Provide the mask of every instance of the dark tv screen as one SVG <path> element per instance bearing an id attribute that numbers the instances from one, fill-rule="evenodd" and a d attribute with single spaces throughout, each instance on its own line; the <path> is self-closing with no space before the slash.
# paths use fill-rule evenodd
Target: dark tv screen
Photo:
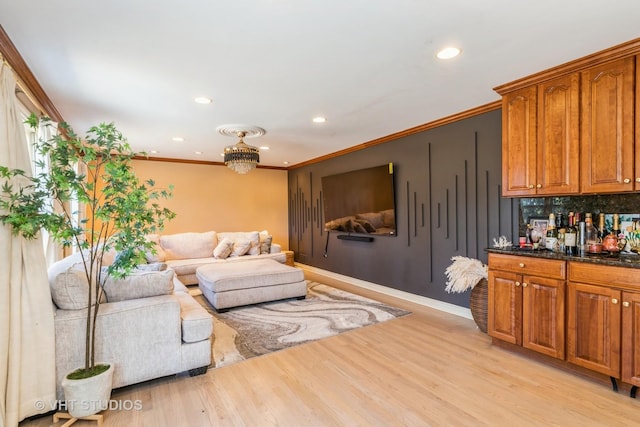
<path id="1" fill-rule="evenodd" d="M 325 231 L 340 231 L 344 232 L 394 236 L 396 232 L 395 207 L 395 196 L 393 164 L 389 164 L 327 176 L 321 177 L 323 200 L 325 227 Z"/>

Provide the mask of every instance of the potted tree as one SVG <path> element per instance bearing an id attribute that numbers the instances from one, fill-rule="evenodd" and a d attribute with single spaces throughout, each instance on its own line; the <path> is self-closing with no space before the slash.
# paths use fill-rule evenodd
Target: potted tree
<path id="1" fill-rule="evenodd" d="M 36 142 L 34 149 L 35 155 L 48 161 L 37 161 L 36 173 L 30 174 L 24 171 L 0 166 L 0 178 L 3 182 L 0 191 L 0 222 L 11 227 L 12 232 L 28 239 L 35 238 L 42 228 L 56 241 L 66 247 L 74 247 L 81 255 L 88 285 L 87 299 L 85 355 L 85 364 L 66 376 L 63 385 L 66 399 L 75 403 L 68 406 L 71 416 L 78 417 L 92 415 L 104 409 L 94 403 L 109 401 L 113 366 L 95 360 L 96 322 L 103 292 L 102 285 L 106 274 L 121 279 L 133 271 L 138 264 L 146 263 L 145 251 L 153 251 L 153 245 L 144 236 L 162 229 L 165 223 L 176 215 L 158 203 L 160 199 L 171 197 L 172 188 L 157 189 L 153 180 L 142 182 L 135 175 L 131 160 L 137 155 L 114 124 L 100 124 L 89 129 L 84 138 L 79 137 L 66 123 L 59 126 L 61 132 L 50 139 Z M 103 382 L 102 377 L 107 385 L 97 385 L 103 396 L 90 396 L 86 390 L 72 395 L 78 384 Z M 77 212 L 73 212 L 69 202 L 77 202 L 86 208 L 86 216 L 78 220 Z M 103 262 L 107 253 L 114 250 L 118 253 L 113 263 L 103 269 Z M 34 129 L 39 125 L 39 119 L 33 115 L 27 120 Z M 46 126 L 54 126 L 49 119 L 44 118 Z M 93 404 L 78 404 L 82 400 Z"/>

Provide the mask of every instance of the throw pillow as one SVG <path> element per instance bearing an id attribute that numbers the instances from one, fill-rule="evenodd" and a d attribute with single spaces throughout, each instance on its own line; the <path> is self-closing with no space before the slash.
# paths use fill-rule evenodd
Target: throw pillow
<path id="1" fill-rule="evenodd" d="M 167 295 L 173 292 L 173 284 L 174 272 L 171 268 L 163 271 L 141 271 L 133 272 L 126 277 L 121 279 L 110 277 L 109 276 L 105 279 L 103 287 L 108 302 L 114 302 L 163 295 Z"/>
<path id="2" fill-rule="evenodd" d="M 154 243 L 152 250 L 147 250 L 145 253 L 146 258 L 149 263 L 163 262 L 166 261 L 166 254 L 162 248 L 159 243 L 159 234 L 151 234 L 146 236 L 146 240 L 150 242 Z"/>
<path id="3" fill-rule="evenodd" d="M 269 236 L 265 236 L 262 240 L 262 235 L 261 237 L 260 250 L 260 254 L 269 254 L 271 251 L 272 240 L 272 236 L 268 235 Z"/>
<path id="4" fill-rule="evenodd" d="M 216 247 L 213 252 L 213 257 L 220 259 L 224 259 L 228 257 L 232 252 L 234 243 L 230 238 L 225 238 L 220 241 Z"/>
<path id="5" fill-rule="evenodd" d="M 244 239 L 240 239 L 235 241 L 233 245 L 233 249 L 230 255 L 231 257 L 235 257 L 245 255 L 249 250 L 251 246 L 251 241 Z"/>
<path id="6" fill-rule="evenodd" d="M 258 255 L 260 252 L 260 237 L 259 232 L 255 231 L 250 232 L 222 232 L 218 233 L 218 239 L 220 240 L 225 238 L 229 238 L 234 242 L 241 240 L 250 240 L 251 245 L 246 253 L 250 255 Z"/>
<path id="7" fill-rule="evenodd" d="M 367 233 L 374 233 L 376 230 L 376 228 L 367 221 L 363 219 L 359 219 L 355 221 L 360 224 L 361 224 Z"/>

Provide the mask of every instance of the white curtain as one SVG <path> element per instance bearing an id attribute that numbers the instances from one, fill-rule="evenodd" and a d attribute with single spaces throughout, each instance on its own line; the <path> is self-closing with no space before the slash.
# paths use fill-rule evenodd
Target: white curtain
<path id="1" fill-rule="evenodd" d="M 27 417 L 52 410 L 51 404 L 55 404 L 55 357 L 53 312 L 42 243 L 39 239 L 29 240 L 12 235 L 10 227 L 0 224 L 0 427 L 16 427 L 19 421 Z M 15 94 L 16 82 L 12 70 L 3 62 L 0 66 L 0 165 L 30 171 L 31 167 L 24 128 L 20 121 Z"/>

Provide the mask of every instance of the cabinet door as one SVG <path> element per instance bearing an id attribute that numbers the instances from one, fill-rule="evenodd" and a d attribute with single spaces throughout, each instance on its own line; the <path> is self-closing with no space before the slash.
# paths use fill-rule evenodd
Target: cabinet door
<path id="1" fill-rule="evenodd" d="M 621 296 L 621 292 L 612 288 L 569 282 L 568 286 L 567 307 L 567 360 L 572 363 L 616 378 L 620 378 L 620 351 L 621 313 L 619 301 Z"/>
<path id="2" fill-rule="evenodd" d="M 529 276 L 524 276 L 522 284 L 523 311 L 522 346 L 559 359 L 565 359 L 565 282 L 560 280 Z"/>
<path id="3" fill-rule="evenodd" d="M 585 70 L 581 74 L 581 189 L 583 193 L 632 191 L 634 186 L 634 104 L 635 58 L 632 57 L 611 62 Z"/>
<path id="4" fill-rule="evenodd" d="M 580 189 L 579 174 L 579 107 L 579 73 L 573 73 L 538 85 L 537 132 L 537 176 L 536 186 L 538 195 L 563 194 L 578 194 Z"/>
<path id="5" fill-rule="evenodd" d="M 503 196 L 536 195 L 536 131 L 537 125 L 536 120 L 536 100 L 537 94 L 536 87 L 528 87 L 505 95 L 502 100 L 502 190 Z"/>
<path id="6" fill-rule="evenodd" d="M 636 191 L 640 190 L 640 114 L 636 113 L 635 126 L 636 127 L 635 132 L 635 189 Z M 636 56 L 636 93 L 635 95 L 636 99 L 635 103 L 636 109 L 640 109 L 640 56 Z"/>
<path id="7" fill-rule="evenodd" d="M 632 292 L 623 292 L 622 299 L 622 381 L 639 386 L 640 386 L 640 293 Z"/>
<path id="8" fill-rule="evenodd" d="M 522 276 L 515 273 L 490 270 L 488 276 L 488 335 L 513 344 L 521 345 L 522 341 L 522 287 L 521 289 Z"/>

